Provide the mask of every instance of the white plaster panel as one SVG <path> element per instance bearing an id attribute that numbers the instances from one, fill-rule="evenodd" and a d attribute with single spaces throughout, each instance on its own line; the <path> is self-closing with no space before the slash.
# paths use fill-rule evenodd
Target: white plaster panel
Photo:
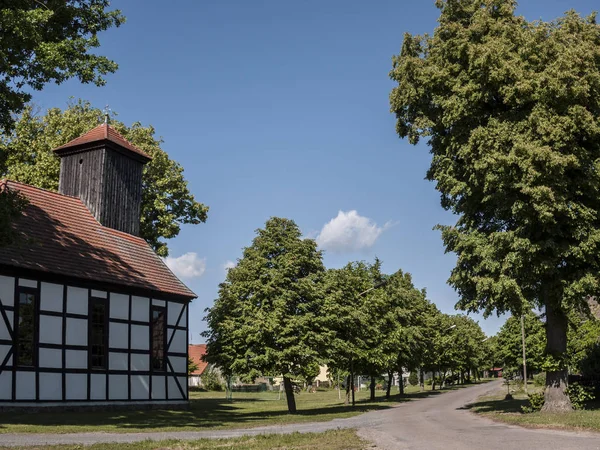
<path id="1" fill-rule="evenodd" d="M 64 289 L 62 285 L 55 284 L 42 282 L 41 284 L 40 297 L 40 309 L 48 311 L 63 312 L 63 291 Z"/>
<path id="2" fill-rule="evenodd" d="M 142 297 L 132 296 L 132 313 L 131 320 L 149 322 L 149 298 Z"/>
<path id="3" fill-rule="evenodd" d="M 102 298 L 106 299 L 107 297 L 107 293 L 106 291 L 92 290 L 91 291 L 91 296 L 97 298 Z"/>
<path id="4" fill-rule="evenodd" d="M 168 324 L 171 325 L 175 325 L 176 323 L 183 306 L 185 306 L 183 304 L 174 302 L 168 302 L 167 309 L 167 314 Z"/>
<path id="5" fill-rule="evenodd" d="M 67 291 L 67 313 L 87 315 L 88 313 L 88 289 L 80 288 L 76 287 L 68 286 Z"/>
<path id="6" fill-rule="evenodd" d="M 12 340 L 10 336 L 9 331 L 3 319 L 1 317 L 0 319 L 0 339 L 8 340 Z M 6 314 L 10 325 L 11 329 L 14 329 L 13 322 L 13 312 L 11 311 L 5 311 Z"/>
<path id="7" fill-rule="evenodd" d="M 106 375 L 100 374 L 92 374 L 91 377 L 90 395 L 92 400 L 106 400 Z"/>
<path id="8" fill-rule="evenodd" d="M 0 400 L 12 400 L 12 372 L 6 371 L 2 371 L 4 372 L 0 372 Z"/>
<path id="9" fill-rule="evenodd" d="M 165 376 L 152 376 L 152 399 L 155 400 L 165 399 Z"/>
<path id="10" fill-rule="evenodd" d="M 62 318 L 58 317 L 41 314 L 39 324 L 39 339 L 41 343 L 58 344 L 62 344 Z"/>
<path id="11" fill-rule="evenodd" d="M 180 321 L 179 326 L 183 327 L 187 327 L 187 311 L 188 305 L 183 305 L 184 311 Z"/>
<path id="12" fill-rule="evenodd" d="M 178 377 L 178 379 L 184 393 L 185 395 L 187 391 L 187 377 Z"/>
<path id="13" fill-rule="evenodd" d="M 87 374 L 72 374 L 66 373 L 66 399 L 68 400 L 87 399 Z"/>
<path id="14" fill-rule="evenodd" d="M 25 287 L 36 288 L 37 288 L 37 282 L 36 280 L 32 280 L 21 278 L 19 278 L 19 286 Z"/>
<path id="15" fill-rule="evenodd" d="M 131 387 L 131 396 L 132 400 L 148 400 L 150 395 L 149 390 L 149 377 L 140 375 L 130 375 Z"/>
<path id="16" fill-rule="evenodd" d="M 87 345 L 88 334 L 87 329 L 87 320 L 81 319 L 67 318 L 66 341 L 66 345 Z"/>
<path id="17" fill-rule="evenodd" d="M 128 325 L 120 323 L 109 323 L 109 348 L 115 348 L 128 349 Z"/>
<path id="18" fill-rule="evenodd" d="M 16 372 L 16 398 L 19 400 L 35 400 L 35 372 Z"/>
<path id="19" fill-rule="evenodd" d="M 39 390 L 40 400 L 62 400 L 62 375 L 59 373 L 42 373 L 39 377 Z"/>
<path id="20" fill-rule="evenodd" d="M 14 299 L 15 291 L 14 278 L 12 277 L 0 276 L 0 300 L 4 306 L 14 306 Z"/>
<path id="21" fill-rule="evenodd" d="M 121 294 L 111 293 L 110 298 L 110 317 L 113 318 L 120 319 L 129 320 L 129 296 Z"/>
<path id="22" fill-rule="evenodd" d="M 141 350 L 149 350 L 149 343 L 150 339 L 148 326 L 132 325 L 131 328 L 131 348 Z"/>
<path id="23" fill-rule="evenodd" d="M 43 368 L 62 368 L 62 351 L 58 349 L 39 348 L 39 366 Z"/>
<path id="24" fill-rule="evenodd" d="M 175 380 L 175 377 L 169 376 L 168 379 L 168 397 L 170 400 L 183 399 L 181 393 L 178 388 L 177 384 Z M 184 385 L 181 389 L 185 389 Z"/>
<path id="25" fill-rule="evenodd" d="M 171 343 L 170 347 L 168 348 L 168 352 L 181 353 L 185 353 L 187 350 L 187 332 L 182 330 L 174 330 L 175 335 Z M 169 340 L 173 332 L 173 330 L 169 330 Z"/>
<path id="26" fill-rule="evenodd" d="M 76 369 L 86 369 L 88 366 L 88 351 L 72 350 L 66 350 L 66 367 Z"/>
<path id="27" fill-rule="evenodd" d="M 169 356 L 168 358 L 173 368 L 174 372 L 179 373 L 186 373 L 187 371 L 187 359 L 184 357 L 179 357 Z"/>
<path id="28" fill-rule="evenodd" d="M 109 400 L 128 400 L 128 384 L 127 375 L 109 375 Z"/>
<path id="29" fill-rule="evenodd" d="M 6 356 L 10 350 L 11 346 L 5 345 L 0 345 L 0 363 L 1 365 Z M 12 365 L 12 356 L 11 356 L 8 361 L 7 365 Z"/>
<path id="30" fill-rule="evenodd" d="M 128 370 L 128 355 L 124 353 L 119 353 L 111 352 L 109 355 L 109 370 Z"/>
<path id="31" fill-rule="evenodd" d="M 154 299 L 153 298 L 152 303 L 155 306 L 165 307 L 166 303 L 164 300 L 160 300 Z"/>
<path id="32" fill-rule="evenodd" d="M 149 354 L 131 354 L 131 371 L 149 371 Z"/>

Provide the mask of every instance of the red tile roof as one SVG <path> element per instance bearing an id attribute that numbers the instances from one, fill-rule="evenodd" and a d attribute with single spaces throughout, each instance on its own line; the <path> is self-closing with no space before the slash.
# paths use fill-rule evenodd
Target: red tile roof
<path id="1" fill-rule="evenodd" d="M 129 142 L 108 124 L 105 123 L 98 126 L 86 133 L 53 150 L 56 152 L 88 143 L 107 140 L 116 144 L 149 160 L 152 159 L 149 155 Z"/>
<path id="2" fill-rule="evenodd" d="M 168 294 L 189 299 L 196 298 L 195 294 L 180 281 L 142 238 L 102 226 L 79 199 L 12 181 L 0 181 L 0 191 L 7 188 L 19 191 L 30 201 L 22 215 L 13 225 L 21 238 L 14 245 L 0 248 L 0 264 L 81 279 L 142 289 L 156 293 Z"/>
<path id="3" fill-rule="evenodd" d="M 201 358 L 206 354 L 206 344 L 190 344 L 188 347 L 188 354 L 190 359 L 198 366 L 197 370 L 191 373 L 191 375 L 201 375 L 209 364 Z"/>

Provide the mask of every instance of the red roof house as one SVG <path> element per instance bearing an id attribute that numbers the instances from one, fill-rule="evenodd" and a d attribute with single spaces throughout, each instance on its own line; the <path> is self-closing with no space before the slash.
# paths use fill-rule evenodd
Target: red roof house
<path id="1" fill-rule="evenodd" d="M 190 359 L 194 362 L 198 369 L 189 374 L 199 376 L 203 374 L 209 364 L 202 359 L 206 352 L 206 344 L 190 344 L 188 347 L 188 354 Z"/>

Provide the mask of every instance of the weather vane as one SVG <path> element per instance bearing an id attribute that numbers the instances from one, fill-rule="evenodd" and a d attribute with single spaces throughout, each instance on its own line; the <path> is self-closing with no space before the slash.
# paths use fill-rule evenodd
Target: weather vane
<path id="1" fill-rule="evenodd" d="M 109 123 L 111 110 L 108 104 L 107 104 L 104 109 L 103 111 L 104 115 L 104 123 L 107 124 Z"/>

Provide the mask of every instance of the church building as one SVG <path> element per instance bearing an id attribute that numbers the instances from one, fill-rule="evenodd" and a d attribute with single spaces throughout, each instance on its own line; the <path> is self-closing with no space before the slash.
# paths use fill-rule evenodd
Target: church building
<path id="1" fill-rule="evenodd" d="M 0 407 L 136 405 L 186 406 L 188 398 L 187 367 L 188 332 L 188 304 L 197 296 L 177 278 L 139 235 L 142 192 L 142 169 L 151 157 L 125 139 L 106 123 L 53 151 L 60 159 L 59 193 L 7 180 L 0 181 L 0 190 L 18 191 L 28 202 L 21 217 L 14 224 L 18 239 L 8 247 L 0 247 Z"/>

